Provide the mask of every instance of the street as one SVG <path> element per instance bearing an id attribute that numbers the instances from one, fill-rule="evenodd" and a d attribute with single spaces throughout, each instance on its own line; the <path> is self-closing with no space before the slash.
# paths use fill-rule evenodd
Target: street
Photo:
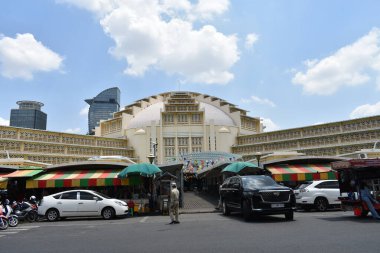
<path id="1" fill-rule="evenodd" d="M 282 215 L 266 216 L 261 219 L 244 222 L 240 215 L 236 214 L 226 217 L 219 213 L 184 214 L 180 215 L 180 224 L 169 225 L 169 216 L 147 216 L 128 218 L 124 218 L 108 221 L 100 219 L 68 219 L 63 221 L 53 222 L 22 223 L 16 228 L 10 228 L 5 231 L 0 231 L 1 252 L 15 252 L 19 253 L 28 252 L 52 252 L 57 253 L 66 252 L 134 252 L 138 253 L 147 252 L 223 252 L 321 252 L 325 253 L 332 252 L 359 252 L 374 253 L 379 251 L 378 234 L 380 223 L 373 220 L 369 217 L 363 219 L 355 217 L 351 212 L 334 211 L 322 212 L 295 212 L 295 221 L 286 221 Z"/>

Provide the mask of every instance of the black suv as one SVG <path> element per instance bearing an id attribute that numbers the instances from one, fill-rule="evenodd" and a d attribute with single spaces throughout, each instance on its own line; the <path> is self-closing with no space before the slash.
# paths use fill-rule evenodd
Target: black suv
<path id="1" fill-rule="evenodd" d="M 237 211 L 241 211 L 245 220 L 249 220 L 252 216 L 272 214 L 285 214 L 285 218 L 288 220 L 293 220 L 296 201 L 295 200 L 295 196 L 292 189 L 278 184 L 269 176 L 263 175 L 251 175 L 249 176 L 234 176 L 226 179 L 220 188 L 220 193 L 224 215 L 229 215 L 232 210 Z"/>

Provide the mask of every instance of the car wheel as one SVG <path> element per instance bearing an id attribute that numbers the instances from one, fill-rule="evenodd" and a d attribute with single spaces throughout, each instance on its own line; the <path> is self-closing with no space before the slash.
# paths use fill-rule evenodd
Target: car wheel
<path id="1" fill-rule="evenodd" d="M 230 211 L 226 204 L 226 203 L 223 199 L 222 203 L 223 215 L 227 216 L 230 215 Z"/>
<path id="2" fill-rule="evenodd" d="M 326 199 L 322 197 L 318 197 L 315 201 L 315 208 L 319 211 L 323 212 L 327 210 L 328 204 L 328 203 L 327 199 Z"/>
<path id="3" fill-rule="evenodd" d="M 251 211 L 249 206 L 249 202 L 247 201 L 243 201 L 242 206 L 242 211 L 243 217 L 245 221 L 249 221 L 252 217 Z"/>
<path id="4" fill-rule="evenodd" d="M 53 222 L 53 221 L 57 221 L 59 217 L 59 211 L 56 209 L 49 209 L 46 213 L 46 217 L 48 221 Z"/>
<path id="5" fill-rule="evenodd" d="M 107 220 L 110 219 L 111 219 L 115 216 L 115 212 L 113 208 L 109 207 L 107 207 L 103 209 L 102 213 L 102 217 Z"/>
<path id="6" fill-rule="evenodd" d="M 285 213 L 285 219 L 290 221 L 294 219 L 294 212 L 292 211 L 288 211 L 290 212 Z"/>

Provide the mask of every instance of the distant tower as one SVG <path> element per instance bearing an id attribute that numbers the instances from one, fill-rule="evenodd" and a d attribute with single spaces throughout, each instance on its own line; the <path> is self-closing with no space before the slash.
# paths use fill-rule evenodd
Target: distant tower
<path id="1" fill-rule="evenodd" d="M 95 127 L 99 125 L 100 120 L 106 120 L 113 117 L 112 116 L 113 113 L 119 111 L 120 105 L 120 91 L 118 87 L 115 87 L 104 90 L 95 97 L 91 99 L 84 100 L 90 105 L 88 116 L 88 125 L 89 129 L 88 133 L 92 135 L 95 133 Z"/>
<path id="2" fill-rule="evenodd" d="M 10 117 L 10 126 L 35 129 L 46 130 L 47 118 L 47 114 L 41 111 L 41 107 L 45 105 L 41 102 L 33 101 L 18 101 L 19 109 L 12 109 Z"/>

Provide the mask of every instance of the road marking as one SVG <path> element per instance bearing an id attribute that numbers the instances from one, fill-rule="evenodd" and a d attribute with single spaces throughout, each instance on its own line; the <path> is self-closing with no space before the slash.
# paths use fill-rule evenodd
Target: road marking
<path id="1" fill-rule="evenodd" d="M 146 221 L 149 217 L 149 216 L 142 218 L 139 222 L 141 223 L 145 223 Z"/>
<path id="2" fill-rule="evenodd" d="M 34 228 L 38 228 L 41 226 L 25 226 L 21 227 L 8 227 L 8 229 L 6 230 L 1 230 L 0 233 L 0 237 L 5 237 L 7 235 L 11 235 L 16 234 L 22 231 L 26 231 Z"/>

